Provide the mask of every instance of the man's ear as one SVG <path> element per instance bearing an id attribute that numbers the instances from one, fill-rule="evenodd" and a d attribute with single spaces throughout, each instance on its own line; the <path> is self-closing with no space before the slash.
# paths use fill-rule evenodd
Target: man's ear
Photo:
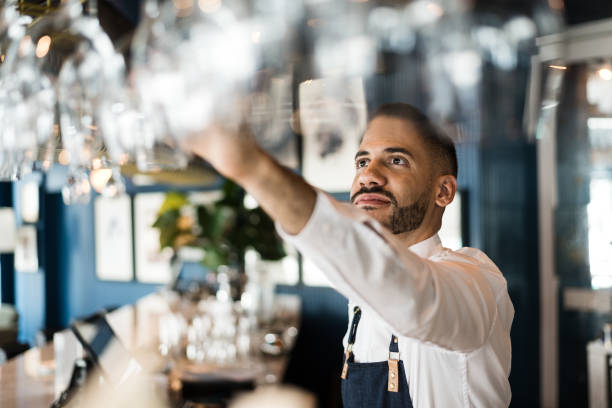
<path id="1" fill-rule="evenodd" d="M 443 208 L 449 205 L 453 201 L 455 194 L 457 190 L 457 182 L 456 178 L 452 175 L 443 175 L 438 178 L 436 186 L 437 186 L 437 193 L 435 201 L 437 205 Z"/>

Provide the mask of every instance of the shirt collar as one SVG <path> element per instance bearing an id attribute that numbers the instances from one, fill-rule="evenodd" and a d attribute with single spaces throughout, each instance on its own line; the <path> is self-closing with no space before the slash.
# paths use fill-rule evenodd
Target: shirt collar
<path id="1" fill-rule="evenodd" d="M 441 241 L 437 233 L 429 238 L 415 244 L 409 247 L 409 249 L 419 256 L 423 258 L 428 258 L 432 256 L 437 248 L 441 245 Z"/>

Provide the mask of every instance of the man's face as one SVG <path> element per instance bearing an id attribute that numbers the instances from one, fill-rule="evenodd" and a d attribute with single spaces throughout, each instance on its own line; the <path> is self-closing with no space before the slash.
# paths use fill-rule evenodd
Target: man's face
<path id="1" fill-rule="evenodd" d="M 395 234 L 412 231 L 420 226 L 434 198 L 433 185 L 433 166 L 423 141 L 409 122 L 398 118 L 383 116 L 379 116 L 370 122 L 355 158 L 356 174 L 351 189 L 351 203 L 366 211 L 374 218 Z"/>

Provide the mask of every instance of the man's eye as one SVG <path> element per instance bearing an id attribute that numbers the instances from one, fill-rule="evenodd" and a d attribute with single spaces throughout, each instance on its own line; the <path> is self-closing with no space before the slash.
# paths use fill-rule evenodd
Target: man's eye
<path id="1" fill-rule="evenodd" d="M 362 168 L 367 166 L 368 162 L 368 160 L 366 159 L 363 159 L 356 161 L 356 168 Z"/>
<path id="2" fill-rule="evenodd" d="M 394 157 L 391 159 L 391 163 L 395 165 L 401 165 L 406 164 L 406 161 L 402 158 L 398 157 Z"/>

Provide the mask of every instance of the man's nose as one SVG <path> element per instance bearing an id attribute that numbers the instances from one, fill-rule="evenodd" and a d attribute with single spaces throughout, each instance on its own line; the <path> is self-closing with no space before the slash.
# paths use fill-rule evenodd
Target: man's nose
<path id="1" fill-rule="evenodd" d="M 361 186 L 369 187 L 372 186 L 381 186 L 386 184 L 386 178 L 379 167 L 376 161 L 372 161 L 363 169 L 359 175 L 359 182 Z"/>

